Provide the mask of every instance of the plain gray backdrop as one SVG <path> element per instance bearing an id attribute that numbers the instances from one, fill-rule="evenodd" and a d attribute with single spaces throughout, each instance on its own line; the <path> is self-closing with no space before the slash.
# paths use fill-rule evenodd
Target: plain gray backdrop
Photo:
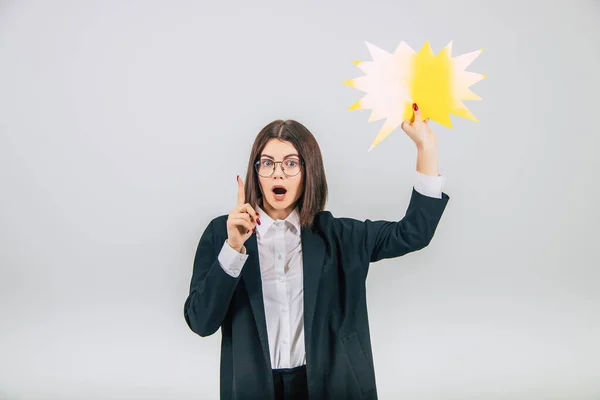
<path id="1" fill-rule="evenodd" d="M 432 124 L 439 139 L 440 167 L 451 199 L 431 245 L 420 252 L 371 265 L 367 286 L 376 373 L 380 399 L 600 399 L 600 258 L 597 252 L 599 218 L 598 96 L 600 92 L 600 7 L 597 1 L 390 1 L 117 1 L 15 1 L 0 1 L 0 400 L 218 399 L 220 332 L 203 339 L 187 329 L 183 315 L 196 245 L 209 220 L 228 211 L 236 204 L 236 174 L 245 175 L 250 147 L 260 128 L 275 119 L 296 119 L 309 127 L 321 145 L 330 189 L 328 208 L 335 216 L 397 220 L 404 215 L 415 179 L 415 145 L 398 129 L 370 153 L 368 149 L 383 121 L 368 123 L 369 111 L 347 110 L 362 94 L 341 82 L 363 74 L 351 61 L 370 59 L 365 40 L 391 52 L 403 40 L 417 50 L 429 39 L 436 54 L 452 39 L 455 55 L 486 48 L 468 69 L 488 76 L 472 88 L 484 101 L 466 103 L 479 122 L 453 117 L 454 129 Z"/>

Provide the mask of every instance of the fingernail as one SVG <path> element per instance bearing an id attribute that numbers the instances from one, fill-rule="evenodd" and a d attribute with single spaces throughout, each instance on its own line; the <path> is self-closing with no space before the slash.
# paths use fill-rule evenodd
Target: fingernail
<path id="1" fill-rule="evenodd" d="M 258 225 L 261 225 L 260 219 L 258 217 L 257 220 Z"/>
<path id="2" fill-rule="evenodd" d="M 418 111 L 419 109 L 416 103 L 413 103 L 413 109 L 414 111 Z"/>
<path id="3" fill-rule="evenodd" d="M 249 230 L 246 232 L 249 233 L 251 231 Z"/>
<path id="4" fill-rule="evenodd" d="M 255 233 L 255 229 L 253 229 L 252 232 Z"/>
<path id="5" fill-rule="evenodd" d="M 239 179 L 239 175 L 236 176 L 236 181 L 240 180 Z"/>

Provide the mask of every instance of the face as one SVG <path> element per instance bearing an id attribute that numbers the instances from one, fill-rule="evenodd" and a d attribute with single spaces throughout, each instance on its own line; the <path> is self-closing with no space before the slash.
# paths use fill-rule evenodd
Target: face
<path id="1" fill-rule="evenodd" d="M 277 139 L 271 139 L 267 144 L 260 155 L 261 164 L 259 178 L 260 186 L 263 197 L 263 208 L 269 215 L 272 219 L 284 219 L 294 210 L 297 201 L 302 194 L 302 177 L 303 173 L 298 152 L 291 143 Z M 282 167 L 290 175 L 299 171 L 295 176 L 288 176 L 282 171 Z M 270 177 L 263 177 L 270 174 L 275 164 L 275 170 Z"/>

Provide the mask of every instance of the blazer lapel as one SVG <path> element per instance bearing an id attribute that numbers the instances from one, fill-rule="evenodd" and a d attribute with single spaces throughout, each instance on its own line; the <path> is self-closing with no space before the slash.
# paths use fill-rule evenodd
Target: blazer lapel
<path id="1" fill-rule="evenodd" d="M 310 349 L 312 334 L 312 323 L 315 311 L 318 290 L 323 267 L 323 261 L 325 253 L 325 247 L 323 239 L 316 233 L 307 228 L 301 228 L 302 248 L 304 285 L 304 319 L 305 339 L 306 349 Z"/>
<path id="2" fill-rule="evenodd" d="M 272 368 L 270 358 L 269 348 L 264 307 L 261 274 L 259 262 L 259 256 L 256 235 L 251 235 L 246 242 L 245 245 L 248 256 L 249 256 L 242 270 L 242 278 L 246 286 L 250 302 L 262 347 L 263 354 L 268 365 Z"/>

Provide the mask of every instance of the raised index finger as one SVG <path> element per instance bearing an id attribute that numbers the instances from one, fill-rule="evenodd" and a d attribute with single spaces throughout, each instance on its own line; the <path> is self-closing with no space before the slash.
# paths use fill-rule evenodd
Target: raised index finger
<path id="1" fill-rule="evenodd" d="M 241 206 L 246 203 L 245 202 L 245 198 L 244 183 L 240 177 L 238 176 L 237 178 L 238 186 L 237 207 Z"/>
<path id="2" fill-rule="evenodd" d="M 418 123 L 422 122 L 421 112 L 417 104 L 415 103 L 413 103 L 412 108 L 413 106 L 414 116 L 414 123 Z"/>

